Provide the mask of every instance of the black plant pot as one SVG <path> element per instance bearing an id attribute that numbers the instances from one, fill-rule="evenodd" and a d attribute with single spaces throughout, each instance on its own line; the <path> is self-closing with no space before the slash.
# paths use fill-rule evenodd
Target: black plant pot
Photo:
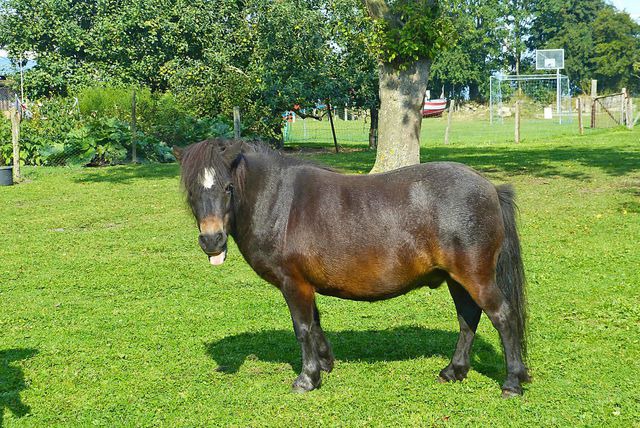
<path id="1" fill-rule="evenodd" d="M 13 166 L 0 166 L 0 186 L 8 186 L 13 184 Z"/>

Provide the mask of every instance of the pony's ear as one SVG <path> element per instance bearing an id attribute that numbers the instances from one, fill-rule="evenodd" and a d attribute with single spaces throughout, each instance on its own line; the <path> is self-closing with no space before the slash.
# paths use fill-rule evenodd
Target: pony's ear
<path id="1" fill-rule="evenodd" d="M 235 161 L 242 151 L 243 144 L 241 140 L 236 140 L 223 151 L 223 156 L 226 162 L 230 165 Z"/>
<path id="2" fill-rule="evenodd" d="M 182 159 L 184 151 L 184 149 L 180 147 L 176 146 L 172 146 L 172 152 L 177 161 L 180 163 Z"/>

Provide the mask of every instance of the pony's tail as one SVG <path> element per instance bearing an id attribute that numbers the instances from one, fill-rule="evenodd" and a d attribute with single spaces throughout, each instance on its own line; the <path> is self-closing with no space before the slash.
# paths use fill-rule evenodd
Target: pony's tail
<path id="1" fill-rule="evenodd" d="M 518 334 L 523 360 L 526 361 L 527 355 L 527 333 L 526 329 L 527 317 L 527 305 L 525 289 L 526 283 L 520 243 L 517 230 L 516 217 L 517 207 L 515 201 L 515 193 L 513 187 L 509 185 L 500 185 L 496 187 L 499 198 L 505 230 L 505 236 L 502 249 L 498 258 L 496 276 L 497 284 L 507 300 L 514 314 L 516 322 L 516 334 Z"/>

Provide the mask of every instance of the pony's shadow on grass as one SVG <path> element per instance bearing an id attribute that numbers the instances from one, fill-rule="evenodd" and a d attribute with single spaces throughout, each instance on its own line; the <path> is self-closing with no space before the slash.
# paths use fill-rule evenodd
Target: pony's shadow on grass
<path id="1" fill-rule="evenodd" d="M 326 332 L 327 337 L 331 343 L 336 361 L 375 362 L 412 360 L 421 357 L 441 357 L 449 360 L 454 351 L 458 335 L 457 332 L 423 328 L 415 326 L 405 326 L 386 330 L 351 331 Z M 301 369 L 301 356 L 299 346 L 292 331 L 284 330 L 269 330 L 265 331 L 241 333 L 206 344 L 206 350 L 210 357 L 218 363 L 218 371 L 229 374 L 236 373 L 248 357 L 270 362 L 289 364 L 297 374 Z M 496 352 L 495 348 L 480 337 L 476 337 L 472 353 L 472 369 L 499 382 L 504 379 L 504 366 L 502 354 Z"/>
<path id="2" fill-rule="evenodd" d="M 146 180 L 153 179 L 160 179 L 177 178 L 179 175 L 179 167 L 177 163 L 171 164 L 155 164 L 133 165 L 123 165 L 107 168 L 94 167 L 96 168 L 86 168 L 75 181 L 79 183 L 100 183 L 123 184 L 129 184 L 138 179 L 142 179 Z"/>
<path id="3" fill-rule="evenodd" d="M 20 395 L 21 391 L 27 388 L 22 370 L 11 363 L 28 359 L 36 355 L 38 351 L 34 349 L 26 349 L 12 349 L 0 351 L 0 427 L 2 427 L 5 409 L 10 410 L 15 417 L 19 418 L 27 415 L 30 411 L 30 407 L 22 402 Z"/>

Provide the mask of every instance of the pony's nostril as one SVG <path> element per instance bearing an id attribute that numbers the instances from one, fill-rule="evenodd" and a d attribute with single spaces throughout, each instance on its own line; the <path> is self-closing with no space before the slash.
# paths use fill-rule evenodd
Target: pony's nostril
<path id="1" fill-rule="evenodd" d="M 215 245 L 219 245 L 223 243 L 224 235 L 222 232 L 220 232 L 215 235 L 214 234 L 214 239 Z"/>
<path id="2" fill-rule="evenodd" d="M 199 244 L 204 251 L 208 250 L 207 249 L 207 240 L 206 236 L 201 234 L 200 236 L 199 234 Z"/>
<path id="3" fill-rule="evenodd" d="M 201 247 L 206 253 L 213 252 L 220 249 L 225 243 L 225 232 L 220 232 L 213 234 L 199 234 L 199 243 Z"/>

